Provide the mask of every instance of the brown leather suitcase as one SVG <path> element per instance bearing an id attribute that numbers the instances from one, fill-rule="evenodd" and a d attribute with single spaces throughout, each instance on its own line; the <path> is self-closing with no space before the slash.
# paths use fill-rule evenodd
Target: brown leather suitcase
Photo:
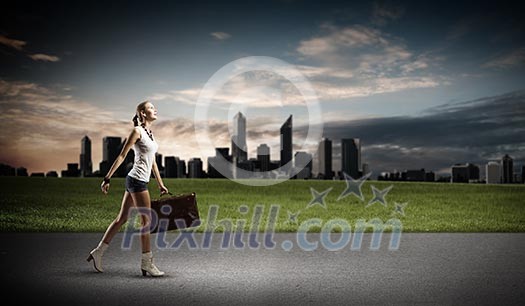
<path id="1" fill-rule="evenodd" d="M 199 226 L 201 222 L 197 205 L 196 194 L 193 192 L 191 193 L 175 195 L 169 193 L 170 197 L 162 197 L 151 201 L 152 219 L 150 230 L 151 233 L 194 227 Z M 154 212 L 156 213 L 157 219 L 155 220 Z"/>

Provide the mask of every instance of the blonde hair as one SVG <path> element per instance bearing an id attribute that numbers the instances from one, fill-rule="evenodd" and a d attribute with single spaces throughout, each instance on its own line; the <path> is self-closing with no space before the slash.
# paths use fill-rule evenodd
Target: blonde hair
<path id="1" fill-rule="evenodd" d="M 141 114 L 141 112 L 145 110 L 146 108 L 146 104 L 150 102 L 147 100 L 138 104 L 136 109 L 136 113 L 132 120 L 135 126 L 143 125 L 145 122 L 145 120 Z"/>

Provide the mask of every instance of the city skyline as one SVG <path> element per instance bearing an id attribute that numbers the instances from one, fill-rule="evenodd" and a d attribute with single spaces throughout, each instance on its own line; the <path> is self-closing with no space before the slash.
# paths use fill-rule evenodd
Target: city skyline
<path id="1" fill-rule="evenodd" d="M 341 156 L 340 170 L 332 166 L 335 157 L 332 150 L 333 144 L 329 138 L 323 137 L 318 144 L 317 151 L 312 154 L 307 152 L 299 151 L 293 152 L 292 129 L 292 113 L 280 127 L 280 156 L 285 159 L 275 160 L 270 159 L 270 148 L 264 143 L 258 145 L 256 158 L 250 158 L 246 151 L 245 137 L 246 133 L 246 117 L 240 111 L 232 118 L 233 124 L 233 132 L 231 144 L 232 155 L 228 155 L 230 148 L 215 147 L 216 155 L 207 157 L 205 162 L 202 157 L 189 158 L 186 174 L 186 163 L 178 156 L 163 156 L 161 152 L 156 152 L 156 159 L 161 175 L 168 177 L 209 177 L 214 178 L 225 177 L 223 173 L 219 173 L 210 165 L 210 161 L 220 155 L 233 165 L 252 171 L 269 171 L 283 166 L 293 160 L 292 167 L 307 167 L 296 174 L 298 178 L 318 178 L 322 179 L 343 178 L 343 172 L 356 179 L 369 173 L 369 164 L 362 161 L 361 152 L 361 138 L 340 138 Z M 67 163 L 67 169 L 62 171 L 48 170 L 46 175 L 59 176 L 55 173 L 61 172 L 63 176 L 75 177 L 94 176 L 103 176 L 121 151 L 127 138 L 112 136 L 104 136 L 102 142 L 102 158 L 99 169 L 93 172 L 91 156 L 91 140 L 86 134 L 81 140 L 79 163 Z M 489 183 L 515 183 L 524 180 L 516 176 L 520 171 L 514 171 L 513 159 L 506 153 L 500 161 L 488 161 L 481 169 L 486 170 L 482 177 Z M 377 175 L 377 179 L 382 180 L 436 181 L 435 172 L 427 172 L 423 169 L 405 168 L 401 173 L 396 169 L 392 172 L 382 172 Z M 449 175 L 451 182 L 459 182 L 480 181 L 482 176 L 479 165 L 467 162 L 466 164 L 456 163 L 451 165 Z M 113 175 L 123 177 L 130 170 L 133 163 L 134 152 L 131 148 L 125 159 Z M 14 173 L 21 172 L 23 177 L 28 175 L 27 169 L 23 167 L 13 168 Z M 247 163 L 258 162 L 257 168 L 253 165 L 246 169 Z M 163 171 L 168 163 L 172 173 Z M 38 172 L 30 175 L 40 176 L 44 173 Z M 290 155 L 294 155 L 294 159 L 288 159 Z M 448 176 L 439 177 L 438 181 Z M 281 171 L 288 172 L 284 167 Z M 521 165 L 523 171 L 525 165 Z"/>
<path id="2" fill-rule="evenodd" d="M 274 160 L 270 159 L 270 148 L 264 143 L 258 145 L 256 158 L 250 158 L 246 149 L 246 126 L 247 118 L 239 110 L 232 119 L 233 123 L 233 134 L 230 148 L 215 147 L 216 155 L 207 157 L 205 161 L 200 157 L 191 157 L 186 168 L 185 161 L 178 156 L 163 156 L 161 152 L 156 152 L 156 160 L 161 174 L 166 177 L 213 178 L 224 178 L 225 173 L 219 173 L 210 165 L 210 161 L 220 155 L 233 165 L 249 171 L 269 171 L 283 166 L 292 161 L 291 167 L 306 167 L 293 176 L 302 179 L 308 178 L 327 179 L 343 179 L 343 172 L 353 178 L 358 178 L 369 173 L 369 164 L 363 162 L 361 155 L 361 138 L 340 138 L 341 157 L 340 169 L 334 168 L 333 141 L 324 136 L 318 144 L 317 151 L 312 154 L 304 151 L 293 152 L 293 144 L 292 113 L 280 127 L 280 160 Z M 102 140 L 102 159 L 99 164 L 99 170 L 93 171 L 93 167 L 91 147 L 91 140 L 86 134 L 81 140 L 79 159 L 78 163 L 67 163 L 67 169 L 61 171 L 51 170 L 47 171 L 45 176 L 57 176 L 60 171 L 62 177 L 74 177 L 103 176 L 121 151 L 127 139 L 115 136 L 104 136 Z M 500 161 L 487 161 L 484 168 L 469 162 L 464 164 L 458 163 L 451 165 L 449 174 L 450 182 L 480 182 L 482 178 L 480 169 L 484 169 L 483 178 L 487 183 L 517 183 L 523 180 L 523 171 L 525 165 L 521 165 L 521 179 L 518 175 L 519 171 L 514 171 L 514 160 L 506 153 Z M 436 181 L 436 175 L 433 171 L 426 172 L 424 168 L 416 169 L 405 169 L 401 173 L 396 169 L 392 172 L 382 172 L 376 175 L 379 180 Z M 123 177 L 131 169 L 134 157 L 134 152 L 131 148 L 125 159 L 113 175 Z M 24 166 L 13 168 L 13 175 L 29 176 L 27 170 Z M 34 172 L 30 175 L 43 176 L 43 172 Z M 442 181 L 446 176 L 439 176 L 438 181 Z M 290 168 L 282 168 L 281 171 L 288 172 Z M 233 178 L 236 178 L 236 171 L 233 169 Z M 231 147 L 232 155 L 228 155 Z M 252 165 L 245 168 L 250 162 Z M 257 161 L 257 166 L 253 165 Z"/>
<path id="3" fill-rule="evenodd" d="M 518 2 L 503 3 L 458 1 L 451 3 L 408 1 L 381 1 L 363 2 L 341 1 L 269 1 L 258 3 L 201 1 L 198 9 L 185 2 L 161 2 L 151 6 L 132 3 L 123 7 L 95 1 L 80 5 L 60 0 L 52 6 L 40 2 L 8 3 L 3 8 L 4 16 L 0 22 L 0 125 L 1 163 L 27 168 L 30 173 L 64 168 L 64 160 L 78 160 L 78 140 L 88 134 L 93 148 L 101 148 L 104 135 L 129 136 L 136 104 L 144 100 L 153 101 L 159 112 L 159 120 L 152 126 L 162 150 L 187 161 L 194 156 L 212 156 L 214 151 L 200 152 L 196 139 L 203 136 L 201 131 L 195 131 L 194 111 L 200 91 L 213 74 L 232 61 L 250 56 L 268 56 L 283 60 L 305 76 L 317 94 L 324 125 L 324 136 L 334 140 L 353 137 L 363 139 L 362 153 L 374 173 L 409 168 L 431 168 L 436 174 L 450 172 L 451 164 L 468 162 L 482 165 L 488 160 L 498 160 L 505 154 L 512 156 L 517 166 L 525 160 L 525 143 L 522 136 L 525 123 L 525 49 L 523 13 Z M 290 113 L 294 114 L 294 139 L 303 139 L 307 129 L 308 116 L 303 99 L 289 82 L 268 72 L 251 72 L 231 79 L 211 102 L 208 121 L 215 147 L 230 146 L 229 130 L 230 116 L 240 110 L 248 117 L 246 138 L 247 154 L 255 157 L 258 143 L 267 143 L 274 160 L 279 160 L 279 128 Z M 333 144 L 334 168 L 340 169 L 341 151 L 339 140 Z M 93 161 L 102 161 L 102 152 L 93 149 Z M 306 150 L 313 150 L 318 144 L 307 144 Z M 100 166 L 93 162 L 93 171 Z"/>
<path id="4" fill-rule="evenodd" d="M 463 164 L 459 163 L 452 165 L 449 175 L 436 177 L 433 171 L 426 172 L 424 168 L 418 169 L 404 169 L 401 173 L 396 169 L 392 172 L 382 172 L 377 175 L 377 180 L 467 183 L 471 182 L 478 183 L 496 184 L 525 183 L 525 165 L 517 165 L 517 172 L 512 157 L 506 154 L 498 161 L 488 161 L 485 165 L 485 173 L 481 175 L 480 166 L 470 163 Z M 303 168 L 293 177 L 299 179 L 343 179 L 343 173 L 354 173 L 349 177 L 356 178 L 369 174 L 368 163 L 361 163 L 360 138 L 340 139 L 341 147 L 348 147 L 341 157 L 342 161 L 341 165 L 345 165 L 345 158 L 354 168 L 361 169 L 356 173 L 352 171 L 352 166 L 342 166 L 340 170 L 331 168 L 333 157 L 327 159 L 332 152 L 332 141 L 324 137 L 319 143 L 319 150 L 322 154 L 317 154 L 318 172 L 313 173 L 314 158 L 312 154 L 302 151 L 296 151 L 294 155 L 293 166 Z M 204 170 L 204 164 L 200 157 L 191 157 L 186 168 L 186 162 L 177 156 L 164 156 L 160 153 L 156 152 L 156 159 L 161 175 L 168 178 L 222 178 L 226 177 L 210 166 L 210 160 L 220 155 L 233 164 L 233 155 L 228 155 L 229 148 L 215 148 L 216 156 L 211 156 L 207 158 L 208 169 Z M 92 161 L 85 157 L 91 155 L 90 140 L 86 135 L 81 140 L 81 146 L 80 163 L 67 163 L 67 169 L 61 171 L 61 177 L 77 177 L 104 176 L 99 170 L 91 173 Z M 257 158 L 249 158 L 238 163 L 255 162 L 260 163 L 255 171 L 270 171 L 282 165 L 281 161 L 270 160 L 269 147 L 265 144 L 260 144 L 257 148 Z M 13 168 L 9 165 L 1 164 L 0 175 L 21 176 L 42 176 L 59 177 L 58 172 L 54 170 L 50 170 L 45 173 L 41 172 L 34 172 L 29 175 L 26 168 L 22 167 Z M 126 139 L 121 142 L 119 137 L 104 136 L 103 156 L 109 157 L 111 151 L 119 153 Z M 113 175 L 123 177 L 131 169 L 134 152 L 130 150 L 125 160 Z M 107 165 L 113 163 L 103 159 L 99 165 Z M 324 173 L 330 168 L 328 176 Z M 236 144 L 232 142 L 232 150 Z M 273 168 L 267 165 L 273 163 Z M 521 174 L 518 173 L 521 166 Z M 321 166 L 324 162 L 326 166 Z"/>
<path id="5" fill-rule="evenodd" d="M 318 145 L 318 150 L 312 154 L 301 151 L 293 152 L 293 135 L 292 113 L 280 127 L 280 160 L 270 160 L 270 149 L 265 143 L 257 145 L 257 158 L 248 158 L 245 138 L 246 134 L 246 116 L 240 111 L 232 118 L 233 124 L 233 132 L 231 146 L 232 156 L 228 153 L 231 148 L 215 148 L 216 155 L 208 157 L 206 163 L 202 162 L 200 157 L 192 157 L 188 163 L 188 177 L 198 177 L 225 178 L 225 173 L 218 172 L 214 167 L 210 165 L 210 161 L 222 156 L 226 161 L 240 168 L 246 167 L 246 163 L 258 162 L 258 166 L 252 165 L 245 170 L 256 171 L 269 171 L 282 166 L 293 160 L 292 167 L 304 168 L 293 177 L 300 179 L 316 178 L 321 179 L 343 179 L 343 172 L 355 179 L 368 174 L 369 164 L 363 162 L 361 155 L 361 138 L 340 138 L 341 150 L 341 162 L 339 171 L 332 166 L 334 158 L 332 150 L 333 142 L 329 138 L 323 137 Z M 520 181 L 515 175 L 512 158 L 507 153 L 499 162 L 488 161 L 485 167 L 484 180 L 488 183 L 516 183 Z M 382 172 L 376 176 L 378 180 L 392 180 L 425 181 L 429 182 L 440 181 L 448 176 L 436 178 L 434 171 L 427 171 L 423 168 L 417 169 L 405 169 L 401 172 Z M 479 165 L 466 162 L 466 164 L 456 163 L 450 167 L 450 182 L 480 182 L 482 177 Z M 80 160 L 82 164 L 85 153 L 85 141 L 90 139 L 85 136 L 82 140 Z M 157 153 L 157 163 L 163 175 L 162 154 Z M 167 177 L 184 177 L 184 171 L 177 170 L 177 175 Z M 172 158 L 177 160 L 176 167 L 179 168 L 179 157 L 166 156 L 165 159 Z M 125 162 L 131 163 L 130 156 L 129 152 Z M 315 168 L 318 170 L 314 173 L 314 160 L 318 161 Z M 228 174 L 235 178 L 236 170 Z M 524 165 L 522 165 L 521 181 L 523 182 L 523 169 Z M 281 171 L 288 172 L 290 168 L 282 168 Z M 106 157 L 106 145 L 103 149 Z M 206 171 L 203 164 L 208 164 Z M 84 173 L 81 165 L 80 173 Z M 115 145 L 122 147 L 123 143 Z M 121 170 L 118 175 L 124 175 Z M 115 137 L 104 137 L 110 139 Z M 295 156 L 292 160 L 291 155 Z M 497 167 L 497 171 L 493 168 Z"/>

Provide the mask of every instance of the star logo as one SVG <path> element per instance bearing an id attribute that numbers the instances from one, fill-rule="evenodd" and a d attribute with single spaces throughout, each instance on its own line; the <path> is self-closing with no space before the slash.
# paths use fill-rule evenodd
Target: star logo
<path id="1" fill-rule="evenodd" d="M 310 187 L 310 190 L 313 198 L 307 206 L 307 208 L 309 208 L 316 204 L 318 204 L 322 206 L 322 207 L 326 209 L 327 208 L 324 199 L 327 195 L 333 188 L 334 187 L 331 187 L 320 193 L 316 190 L 314 188 Z"/>
<path id="2" fill-rule="evenodd" d="M 292 223 L 297 223 L 297 218 L 300 213 L 300 211 L 298 211 L 294 214 L 290 211 L 289 210 L 287 211 L 288 215 L 288 221 Z"/>
<path id="3" fill-rule="evenodd" d="M 386 203 L 385 197 L 389 191 L 393 188 L 393 184 L 388 187 L 382 190 L 377 189 L 374 185 L 371 186 L 374 196 L 368 203 L 366 206 L 367 208 L 376 202 L 382 203 L 381 204 L 386 207 L 387 205 L 387 201 Z"/>
<path id="4" fill-rule="evenodd" d="M 354 194 L 357 197 L 362 201 L 364 201 L 364 198 L 361 190 L 362 186 L 366 180 L 370 177 L 372 173 L 370 172 L 362 177 L 356 180 L 351 177 L 344 172 L 343 172 L 345 180 L 347 186 L 345 190 L 341 193 L 337 200 L 338 201 L 344 198 L 350 194 Z"/>
<path id="5" fill-rule="evenodd" d="M 395 202 L 395 207 L 393 212 L 391 213 L 394 214 L 398 213 L 401 214 L 403 216 L 405 216 L 404 209 L 408 203 L 408 202 L 403 203 L 399 203 Z"/>

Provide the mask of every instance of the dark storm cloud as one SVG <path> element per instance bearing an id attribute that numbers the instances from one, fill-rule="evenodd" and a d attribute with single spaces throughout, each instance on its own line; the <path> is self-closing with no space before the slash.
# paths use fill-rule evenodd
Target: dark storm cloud
<path id="1" fill-rule="evenodd" d="M 447 104 L 428 110 L 419 117 L 404 116 L 358 120 L 347 122 L 329 122 L 325 124 L 324 135 L 334 141 L 334 152 L 338 151 L 341 138 L 360 138 L 362 142 L 363 162 L 369 163 L 376 174 L 381 171 L 425 168 L 439 172 L 446 171 L 452 164 L 470 162 L 483 166 L 488 160 L 499 159 L 505 154 L 511 155 L 519 165 L 525 158 L 525 92 L 521 91 L 498 96 L 485 98 L 461 103 Z M 336 165 L 339 160 L 334 160 L 334 170 L 339 170 Z"/>
<path id="2" fill-rule="evenodd" d="M 414 147 L 420 146 L 485 147 L 491 147 L 503 144 L 516 144 L 523 143 L 523 134 L 525 127 L 525 91 L 502 96 L 458 104 L 445 105 L 427 111 L 425 116 L 417 117 L 398 117 L 382 118 L 354 121 L 346 123 L 340 122 L 328 123 L 324 131 L 335 138 L 346 135 L 365 136 L 368 144 L 378 144 L 391 143 L 396 140 L 406 146 Z"/>

